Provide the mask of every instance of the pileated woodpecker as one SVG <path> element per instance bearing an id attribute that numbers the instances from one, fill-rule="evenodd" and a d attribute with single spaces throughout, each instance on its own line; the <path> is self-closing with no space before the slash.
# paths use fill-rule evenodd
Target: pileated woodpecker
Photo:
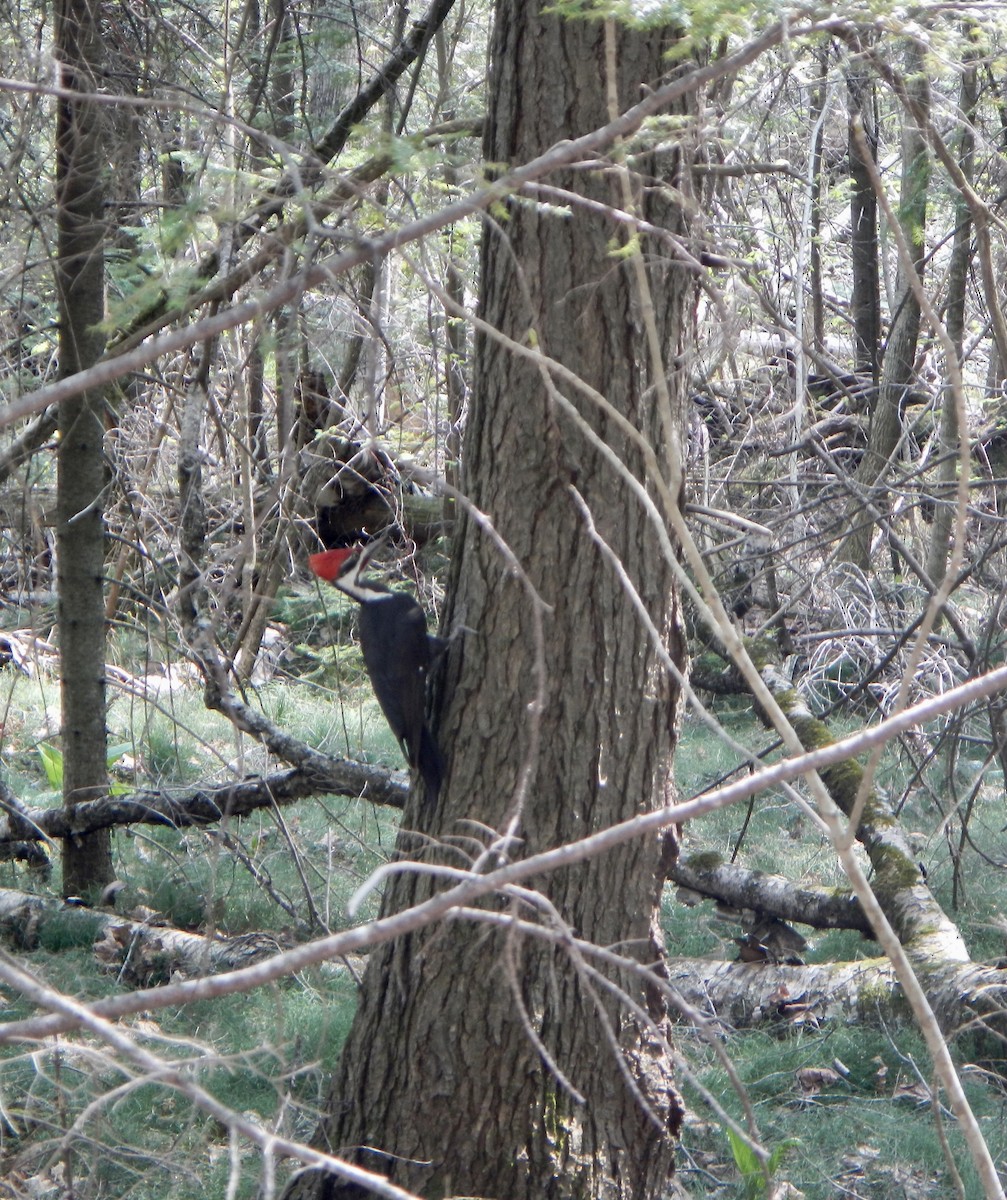
<path id="1" fill-rule="evenodd" d="M 380 540 L 362 548 L 332 549 L 309 556 L 309 567 L 319 577 L 329 582 L 361 605 L 359 627 L 361 648 L 375 696 L 411 767 L 420 771 L 429 801 L 436 798 L 443 778 L 443 761 L 425 718 L 426 679 L 440 641 L 428 635 L 425 615 L 419 603 L 407 593 L 392 591 L 374 579 L 360 577 Z"/>

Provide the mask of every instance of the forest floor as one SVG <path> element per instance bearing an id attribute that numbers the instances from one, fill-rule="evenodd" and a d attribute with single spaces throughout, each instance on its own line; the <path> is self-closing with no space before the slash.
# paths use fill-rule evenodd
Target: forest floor
<path id="1" fill-rule="evenodd" d="M 888 1026 L 880 1019 L 869 1028 L 781 1022 L 745 1032 L 724 1030 L 722 1041 L 751 1100 L 763 1146 L 779 1155 L 775 1176 L 808 1197 L 942 1197 L 956 1194 L 941 1142 L 946 1135 L 970 1200 L 981 1195 L 951 1118 L 930 1086 L 932 1074 L 922 1039 L 912 1028 Z M 202 1200 L 206 1195 L 257 1196 L 262 1182 L 259 1157 L 238 1153 L 226 1134 L 176 1093 L 123 1071 L 93 1038 L 80 1036 L 5 1048 L 0 1092 L 0 1178 L 33 1182 L 32 1196 L 94 1198 Z M 271 933 L 281 945 L 345 926 L 347 898 L 391 852 L 399 813 L 330 796 L 235 821 L 227 830 L 130 828 L 115 835 L 116 867 L 123 886 L 115 910 L 205 934 Z M 218 1099 L 277 1133 L 310 1139 L 353 1008 L 359 963 L 333 962 L 271 987 L 134 1019 L 129 1027 L 187 1067 Z M 152 698 L 120 691 L 111 702 L 112 770 L 120 785 L 187 787 L 267 767 L 262 750 L 204 708 L 197 687 L 181 683 Z M 833 855 L 784 796 L 762 795 L 754 804 L 721 811 L 686 828 L 685 853 L 703 849 L 800 880 L 841 884 Z M 397 749 L 362 681 L 336 691 L 324 677 L 268 681 L 258 689 L 258 701 L 276 723 L 315 745 L 399 768 Z M 58 687 L 43 671 L 30 677 L 6 667 L 0 674 L 5 709 L 2 760 L 5 782 L 31 805 L 58 804 Z M 939 816 L 923 793 L 910 795 L 903 810 L 938 898 L 955 915 L 975 958 L 996 958 L 1003 954 L 1003 885 L 977 858 L 965 864 L 952 897 L 953 869 Z M 677 1194 L 693 1197 L 763 1195 L 762 1177 L 745 1177 L 751 1165 L 682 1072 L 688 1112 L 678 1162 Z M 126 988 L 122 972 L 97 959 L 91 939 L 55 926 L 20 962 L 49 985 L 86 1001 Z M 738 927 L 709 900 L 686 908 L 669 886 L 662 911 L 670 955 L 736 958 Z M 675 769 L 684 798 L 711 785 L 735 764 L 730 753 L 697 721 L 685 724 Z M 1007 1154 L 1007 1106 L 1000 1081 L 969 1060 L 967 1042 L 952 1043 L 967 1089 L 997 1161 Z M 711 1048 L 690 1028 L 679 1025 L 676 1042 L 691 1075 L 740 1120 L 743 1106 Z M 875 947 L 855 933 L 802 931 L 809 935 L 808 961 L 871 957 Z M 0 887 L 59 897 L 58 860 L 47 882 L 14 863 L 0 863 Z M 734 738 L 758 750 L 769 738 L 739 704 L 720 713 Z M 0 989 L 1 1020 L 19 1020 L 35 1011 L 21 996 Z M 990 837 L 1002 838 L 1002 796 L 988 795 Z"/>

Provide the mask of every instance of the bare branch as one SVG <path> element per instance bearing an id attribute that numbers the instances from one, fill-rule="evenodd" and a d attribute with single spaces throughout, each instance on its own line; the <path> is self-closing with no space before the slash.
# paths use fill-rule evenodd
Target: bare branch
<path id="1" fill-rule="evenodd" d="M 744 868 L 732 863 L 702 864 L 702 856 L 697 856 L 698 861 L 680 860 L 669 870 L 668 879 L 678 885 L 737 908 L 750 908 L 785 921 L 794 921 L 818 928 L 837 928 L 854 929 L 869 935 L 871 929 L 855 896 L 830 889 L 801 886 L 782 876 Z"/>
<path id="2" fill-rule="evenodd" d="M 815 33 L 835 32 L 846 27 L 846 22 L 834 17 L 799 25 L 788 20 L 780 22 L 733 53 L 678 77 L 655 91 L 610 123 L 576 139 L 560 142 L 536 158 L 438 211 L 369 241 L 361 240 L 252 299 L 186 327 L 161 336 L 123 355 L 103 359 L 88 370 L 49 385 L 0 409 L 0 428 L 87 389 L 100 387 L 152 363 L 161 357 L 255 320 L 298 297 L 307 288 L 326 285 L 349 270 L 438 231 L 473 213 L 485 210 L 525 184 L 596 153 L 636 131 L 645 120 L 678 99 L 729 73 L 736 71 L 788 37 L 809 36 Z"/>
<path id="3" fill-rule="evenodd" d="M 20 807 L 14 811 L 0 800 L 0 845 L 22 842 L 27 844 L 87 834 L 103 828 L 139 824 L 150 824 L 175 828 L 202 827 L 230 817 L 240 817 L 265 808 L 282 807 L 312 796 L 339 795 L 402 809 L 409 788 L 389 771 L 312 751 L 311 767 L 299 766 L 260 777 L 252 777 L 175 794 L 163 789 L 149 789 L 102 797 L 67 808 L 37 809 Z"/>
<path id="4" fill-rule="evenodd" d="M 341 955 L 356 953 L 423 927 L 472 902 L 503 887 L 595 857 L 615 845 L 635 837 L 651 835 L 670 826 L 732 804 L 759 791 L 854 755 L 879 741 L 886 741 L 916 724 L 1007 687 L 1007 665 L 907 709 L 888 720 L 824 748 L 781 761 L 694 800 L 646 813 L 575 842 L 514 862 L 483 875 L 464 873 L 461 882 L 402 912 L 296 947 L 267 961 L 236 972 L 97 1002 L 92 1008 L 95 1013 L 112 1018 L 149 1009 L 159 1009 L 255 988 Z M 64 1015 L 0 1025 L 0 1045 L 25 1037 L 45 1036 L 74 1027 L 78 1023 Z M 417 864 L 401 863 L 380 868 L 371 879 L 379 879 L 391 869 L 417 868 Z"/>

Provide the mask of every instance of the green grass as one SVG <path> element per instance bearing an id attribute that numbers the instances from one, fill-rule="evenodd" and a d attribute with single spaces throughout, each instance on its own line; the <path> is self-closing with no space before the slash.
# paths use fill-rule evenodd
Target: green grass
<path id="1" fill-rule="evenodd" d="M 166 1194 L 187 1200 L 225 1194 L 231 1167 L 228 1133 L 178 1093 L 150 1083 L 128 1087 L 129 1076 L 89 1038 L 68 1042 L 60 1051 L 6 1053 L 0 1089 L 7 1124 L 0 1142 L 4 1156 L 14 1155 L 40 1177 L 45 1177 L 52 1144 L 86 1108 L 90 1114 L 80 1127 L 81 1140 L 69 1142 L 69 1157 L 79 1178 L 79 1196 L 147 1198 Z M 188 1062 L 191 1077 L 223 1103 L 266 1127 L 283 1127 L 290 1136 L 310 1138 L 325 1098 L 325 1088 L 355 1006 L 355 985 L 347 970 L 333 966 L 315 969 L 276 987 L 204 1002 L 157 1015 L 158 1039 L 175 1038 L 170 1057 Z M 65 991 L 91 1000 L 118 990 L 106 977 L 96 976 L 90 951 L 65 951 L 57 955 L 33 954 L 31 968 Z M 3 1012 L 5 1020 L 30 1015 L 30 1007 L 21 1002 Z M 255 1195 L 257 1168 L 251 1171 L 238 1195 Z"/>
<path id="2" fill-rule="evenodd" d="M 942 1197 L 954 1194 L 929 1101 L 929 1059 L 920 1034 L 908 1029 L 834 1028 L 817 1034 L 794 1030 L 780 1037 L 760 1030 L 729 1036 L 725 1045 L 750 1096 L 763 1146 L 770 1151 L 788 1141 L 797 1143 L 785 1155 L 777 1175 L 799 1188 L 809 1200 L 823 1200 L 845 1194 L 881 1198 L 899 1196 Z M 683 1132 L 679 1166 L 681 1182 L 693 1196 L 744 1194 L 728 1141 L 719 1125 L 712 1121 L 700 1097 L 684 1088 L 692 1114 Z M 1007 1116 L 1001 1092 L 986 1085 L 974 1072 L 965 1072 L 966 1091 L 996 1159 L 1007 1151 Z M 679 1044 L 687 1051 L 699 1078 L 743 1124 L 742 1111 L 727 1077 L 707 1049 L 684 1037 Z M 955 1123 L 945 1110 L 941 1121 L 970 1200 L 978 1200 L 983 1194 Z M 848 1071 L 815 1093 L 802 1088 L 797 1073 L 803 1069 L 834 1069 L 837 1061 Z M 717 1193 L 710 1176 L 724 1187 Z"/>
<path id="3" fill-rule="evenodd" d="M 724 1044 L 753 1103 L 763 1145 L 769 1152 L 794 1139 L 774 1177 L 790 1181 L 810 1200 L 848 1195 L 879 1200 L 902 1196 L 943 1198 L 954 1194 L 929 1103 L 923 1103 L 913 1064 L 929 1084 L 933 1072 L 922 1038 L 914 1029 L 827 1026 L 819 1030 L 790 1026 L 770 1032 L 762 1029 L 728 1032 Z M 746 824 L 747 804 L 723 810 L 687 824 L 683 853 L 712 849 L 728 860 L 737 848 L 739 863 L 810 882 L 844 884 L 834 856 L 806 815 L 790 801 L 770 793 L 757 796 Z M 682 1084 L 691 1114 L 683 1132 L 679 1179 L 690 1196 L 746 1197 L 745 1186 L 726 1135 L 699 1095 Z M 1003 903 L 1003 875 L 971 857 L 967 863 L 960 907 L 954 914 L 975 957 L 1002 957 L 1005 933 L 995 922 Z M 718 919 L 712 900 L 687 909 L 668 888 L 661 917 L 671 955 L 735 958 L 736 924 Z M 910 792 L 903 814 L 904 827 L 912 833 L 936 896 L 950 913 L 952 867 L 933 796 L 920 787 Z M 735 765 L 734 754 L 697 722 L 687 721 L 676 757 L 676 779 L 683 798 L 713 785 Z M 967 1047 L 952 1043 L 952 1052 L 963 1072 L 967 1093 L 997 1161 L 1007 1155 L 1007 1111 L 1003 1092 L 968 1065 Z M 707 1047 L 682 1027 L 676 1039 L 700 1082 L 739 1120 L 743 1109 L 726 1074 Z M 984 781 L 971 825 L 988 853 L 1005 846 L 1002 779 L 992 770 Z M 802 931 L 811 939 L 807 960 L 825 962 L 875 956 L 876 944 L 850 931 Z M 944 1125 L 969 1200 L 979 1200 L 983 1193 L 954 1120 L 945 1113 Z M 797 1081 L 800 1068 L 832 1067 L 837 1058 L 850 1073 L 816 1094 L 807 1094 Z M 728 715 L 725 722 L 734 738 L 758 750 L 771 736 L 746 714 Z M 902 789 L 906 776 L 895 763 L 881 776 L 886 787 Z"/>
<path id="4" fill-rule="evenodd" d="M 146 827 L 116 838 L 118 876 L 129 883 L 128 903 L 142 903 L 165 915 L 171 923 L 185 929 L 200 929 L 212 924 L 217 931 L 231 935 L 288 926 L 293 919 L 288 904 L 308 923 L 312 908 L 325 928 L 338 929 L 346 925 L 346 906 L 351 894 L 391 852 L 399 814 L 334 796 L 305 800 L 281 813 L 282 825 L 268 809 L 228 823 L 226 842 L 216 828 L 180 832 Z M 378 900 L 373 897 L 363 914 L 371 915 Z M 255 878 L 250 875 L 248 864 L 254 864 Z"/>
<path id="5" fill-rule="evenodd" d="M 783 1155 L 775 1177 L 798 1185 L 810 1200 L 848 1194 L 884 1200 L 889 1196 L 951 1194 L 932 1115 L 903 1085 L 914 1082 L 911 1062 L 929 1077 L 927 1053 L 913 1030 L 789 1028 L 725 1033 L 725 1044 L 751 1097 L 764 1146 Z M 305 800 L 276 814 L 265 810 L 217 829 L 176 831 L 144 826 L 114 834 L 116 875 L 126 884 L 119 911 L 143 908 L 182 928 L 231 935 L 270 930 L 284 944 L 348 924 L 347 899 L 393 850 L 398 814 L 344 798 Z M 146 1200 L 166 1194 L 186 1200 L 213 1195 L 257 1196 L 260 1156 L 241 1147 L 241 1179 L 235 1184 L 228 1134 L 171 1089 L 137 1082 L 93 1038 L 82 1034 L 43 1049 L 7 1048 L 0 1078 L 0 1167 L 17 1163 L 44 1180 L 68 1161 L 81 1200 L 110 1196 Z M 355 1007 L 356 984 L 350 972 L 335 962 L 253 992 L 182 1007 L 126 1023 L 159 1054 L 184 1063 L 198 1081 L 232 1109 L 295 1138 L 310 1138 Z M 263 748 L 205 709 L 196 687 L 148 701 L 120 694 L 111 701 L 110 738 L 131 748 L 116 767 L 120 780 L 137 786 L 178 786 L 271 768 Z M 360 675 L 354 649 L 313 649 L 309 680 L 262 685 L 252 697 L 276 722 L 315 746 L 400 768 L 401 754 Z M 782 795 L 769 794 L 687 825 L 684 846 L 809 881 L 841 884 L 834 856 L 801 810 Z M 17 793 L 40 803 L 48 787 L 38 749 L 43 742 L 58 744 L 58 697 L 53 682 L 0 671 L 0 700 L 7 712 L 0 753 L 4 776 Z M 737 1153 L 698 1095 L 683 1084 L 690 1110 L 679 1158 L 680 1181 L 691 1196 L 747 1197 Z M 57 920 L 46 927 L 41 947 L 25 958 L 31 970 L 52 986 L 82 1000 L 118 992 L 116 973 L 102 973 L 91 951 L 89 930 Z M 732 958 L 737 927 L 718 918 L 711 901 L 686 909 L 668 888 L 662 913 L 670 954 Z M 1004 935 L 996 923 L 1002 889 L 997 872 L 979 870 L 970 860 L 957 916 L 970 945 L 993 957 L 1003 953 Z M 676 761 L 678 789 L 684 797 L 713 785 L 737 765 L 736 755 L 702 725 L 687 720 Z M 941 902 L 950 906 L 951 866 L 932 798 L 914 790 L 906 801 L 905 817 Z M 704 1044 L 683 1026 L 674 1035 L 697 1077 L 738 1118 L 743 1111 L 722 1068 Z M 968 1089 L 996 1155 L 1007 1153 L 1002 1093 L 967 1071 Z M 979 795 L 973 820 L 991 850 L 1003 840 L 1001 781 L 991 773 Z M 856 934 L 840 931 L 813 935 L 808 958 L 819 961 L 874 955 L 876 947 Z M 732 736 L 758 750 L 770 737 L 741 707 L 722 714 Z M 796 1073 L 806 1067 L 829 1067 L 838 1058 L 849 1073 L 814 1095 L 802 1091 Z M 15 864 L 0 864 L 0 884 L 37 891 L 44 885 Z M 981 1195 L 952 1121 L 949 1138 L 972 1199 Z M 25 1017 L 33 1010 L 19 997 L 0 990 L 4 1020 Z M 372 894 L 361 917 L 375 914 L 380 897 Z M 65 1141 L 66 1131 L 79 1119 L 79 1138 Z M 47 888 L 58 895 L 58 861 Z"/>
<path id="6" fill-rule="evenodd" d="M 112 835 L 116 876 L 126 884 L 116 908 L 127 915 L 141 910 L 182 929 L 230 935 L 271 930 L 282 945 L 348 925 L 347 899 L 391 853 L 400 814 L 343 797 L 318 797 L 279 811 L 263 810 L 221 828 L 178 830 L 141 825 Z M 202 1199 L 227 1192 L 234 1167 L 228 1134 L 177 1093 L 158 1085 L 130 1083 L 130 1073 L 93 1038 L 80 1034 L 52 1048 L 5 1047 L 0 1072 L 0 1172 L 18 1169 L 55 1187 L 72 1170 L 76 1194 L 86 1200 L 102 1197 Z M 310 1138 L 325 1100 L 325 1090 L 355 1009 L 357 983 L 345 965 L 334 963 L 311 969 L 279 984 L 126 1022 L 162 1056 L 187 1062 L 194 1078 L 229 1107 L 293 1137 Z M 253 739 L 237 737 L 227 719 L 205 709 L 199 689 L 192 686 L 147 699 L 110 691 L 109 739 L 126 747 L 114 770 L 120 785 L 173 788 L 268 770 L 275 765 Z M 357 669 L 341 680 L 338 663 L 329 655 L 319 681 L 267 685 L 251 698 L 292 733 L 337 754 L 360 754 L 401 768 L 401 754 Z M 58 746 L 58 688 L 53 680 L 0 669 L 0 704 L 6 712 L 0 746 L 2 778 L 30 804 L 59 805 L 38 746 Z M 96 999 L 121 990 L 115 972 L 103 973 L 91 949 L 95 926 L 57 917 L 45 924 L 40 947 L 24 958 L 31 971 L 54 988 L 80 999 Z M 59 897 L 59 856 L 47 884 L 14 863 L 0 863 L 0 885 Z M 253 1197 L 261 1186 L 259 1157 L 240 1144 L 246 1163 L 233 1195 Z M 0 986 L 0 1015 L 5 1021 L 28 1017 L 34 1009 Z M 353 922 L 376 915 L 381 894 L 373 893 Z M 79 1137 L 64 1140 L 76 1120 Z"/>

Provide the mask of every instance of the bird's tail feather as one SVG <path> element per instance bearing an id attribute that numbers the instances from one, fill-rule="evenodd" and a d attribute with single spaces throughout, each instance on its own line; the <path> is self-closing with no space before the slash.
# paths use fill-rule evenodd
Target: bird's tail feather
<path id="1" fill-rule="evenodd" d="M 417 759 L 417 765 L 426 789 L 426 800 L 431 803 L 437 799 L 444 777 L 444 762 L 439 748 L 428 727 L 424 724 L 421 735 Z"/>

